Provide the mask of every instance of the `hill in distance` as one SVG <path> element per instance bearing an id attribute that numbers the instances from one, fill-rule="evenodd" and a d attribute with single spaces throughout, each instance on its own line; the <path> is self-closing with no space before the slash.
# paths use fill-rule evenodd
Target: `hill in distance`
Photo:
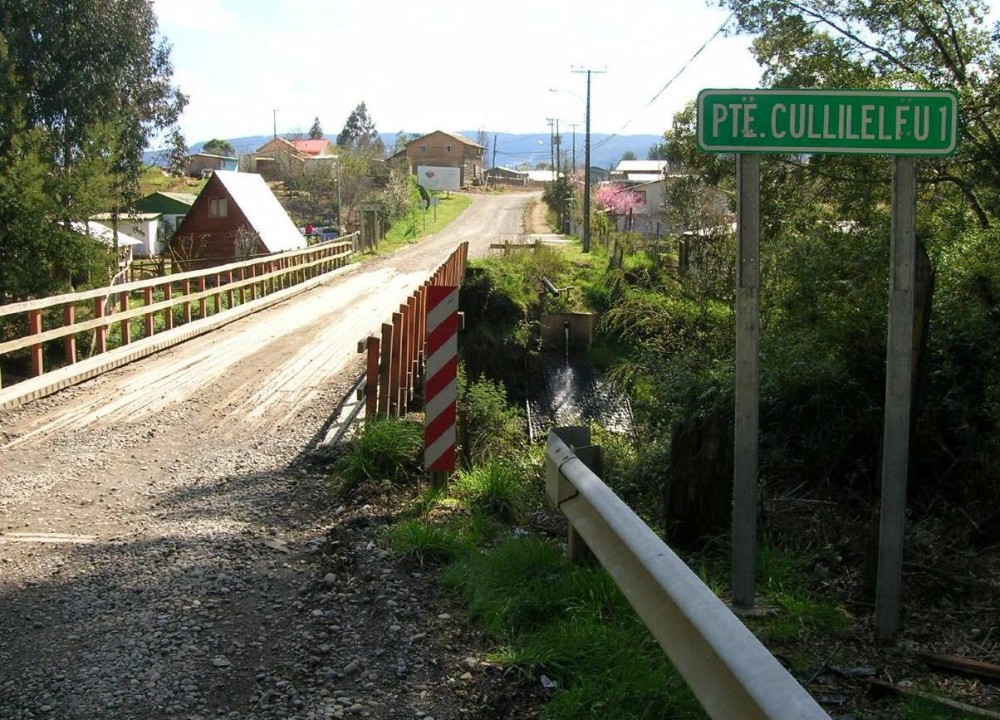
<path id="1" fill-rule="evenodd" d="M 497 166 L 512 167 L 526 163 L 533 167 L 539 163 L 549 163 L 551 158 L 549 133 L 528 134 L 498 133 L 487 132 L 488 150 L 484 165 L 488 167 Z M 633 152 L 640 161 L 646 159 L 650 148 L 663 140 L 662 136 L 649 134 L 623 135 L 600 133 L 591 133 L 591 165 L 609 169 L 615 166 L 626 152 Z M 238 155 L 253 153 L 273 137 L 269 135 L 257 135 L 225 139 L 234 147 Z M 576 132 L 576 167 L 584 167 L 585 139 L 583 132 Z M 562 132 L 562 156 L 571 161 L 573 154 L 573 136 L 571 132 Z M 148 164 L 164 164 L 161 159 L 166 154 L 161 151 L 146 151 L 142 159 Z M 379 133 L 387 149 L 394 146 L 397 133 Z M 199 152 L 208 139 L 197 142 L 188 148 L 191 153 Z M 474 142 L 479 131 L 457 131 Z"/>

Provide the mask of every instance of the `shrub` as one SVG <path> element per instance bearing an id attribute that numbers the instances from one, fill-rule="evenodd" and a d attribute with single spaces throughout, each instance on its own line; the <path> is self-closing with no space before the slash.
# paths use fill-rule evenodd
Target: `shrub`
<path id="1" fill-rule="evenodd" d="M 416 422 L 392 420 L 373 420 L 366 423 L 361 434 L 353 443 L 349 451 L 336 462 L 333 469 L 334 478 L 341 482 L 340 491 L 348 490 L 365 481 L 373 481 L 389 483 L 405 482 L 411 477 L 419 473 L 424 441 L 422 426 Z"/>

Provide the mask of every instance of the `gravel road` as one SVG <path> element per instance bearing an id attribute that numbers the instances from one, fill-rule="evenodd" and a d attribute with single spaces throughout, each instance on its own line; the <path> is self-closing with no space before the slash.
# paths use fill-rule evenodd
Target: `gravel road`
<path id="1" fill-rule="evenodd" d="M 393 517 L 394 498 L 360 497 L 337 501 L 328 494 L 326 476 L 313 451 L 333 412 L 361 371 L 355 343 L 382 322 L 462 240 L 469 240 L 471 257 L 486 255 L 490 241 L 521 232 L 524 206 L 538 194 L 483 196 L 449 228 L 391 256 L 339 271 L 316 289 L 212 333 L 0 416 L 0 720 L 39 718 L 455 718 L 528 716 L 534 711 L 511 709 L 511 697 L 532 692 L 485 661 L 476 635 L 425 574 L 398 564 L 378 543 L 378 530 Z"/>

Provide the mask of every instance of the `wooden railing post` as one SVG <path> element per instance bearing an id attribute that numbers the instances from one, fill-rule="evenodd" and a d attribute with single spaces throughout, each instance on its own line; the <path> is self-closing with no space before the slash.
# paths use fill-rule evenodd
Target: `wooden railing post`
<path id="1" fill-rule="evenodd" d="M 121 333 L 121 342 L 123 346 L 131 343 L 131 322 L 130 318 L 126 318 L 121 321 L 120 327 Z M 125 314 L 130 308 L 130 293 L 126 291 L 119 293 L 119 309 Z"/>
<path id="2" fill-rule="evenodd" d="M 174 328 L 173 304 L 165 308 L 165 328 L 169 330 Z M 169 281 L 163 285 L 164 295 L 164 299 L 169 302 L 173 297 L 173 283 Z"/>
<path id="3" fill-rule="evenodd" d="M 207 297 L 203 295 L 199 301 L 200 317 L 204 319 L 207 315 L 207 309 L 208 301 Z M 207 288 L 207 283 L 206 276 L 203 275 L 198 278 L 198 287 L 200 293 L 204 293 Z"/>
<path id="4" fill-rule="evenodd" d="M 403 344 L 402 331 L 403 318 L 401 313 L 397 312 L 392 314 L 392 325 L 393 329 L 392 344 L 390 359 L 390 380 L 389 391 L 390 399 L 394 406 L 391 410 L 394 417 L 399 417 L 402 413 L 402 376 L 402 348 Z"/>
<path id="5" fill-rule="evenodd" d="M 217 273 L 215 276 L 215 285 L 216 291 L 214 298 L 215 314 L 221 313 L 223 309 L 222 306 L 221 279 L 221 273 Z"/>
<path id="6" fill-rule="evenodd" d="M 379 371 L 378 412 L 378 417 L 383 418 L 388 417 L 390 406 L 390 389 L 391 385 L 390 376 L 393 336 L 393 325 L 389 323 L 382 323 L 382 330 Z"/>
<path id="7" fill-rule="evenodd" d="M 372 335 L 367 338 L 367 365 L 366 372 L 367 376 L 366 387 L 366 419 L 374 419 L 377 415 L 377 407 L 379 384 L 379 357 L 380 341 L 378 337 Z"/>
<path id="8" fill-rule="evenodd" d="M 235 300 L 234 291 L 232 285 L 234 281 L 233 274 L 232 270 L 227 272 L 227 297 L 229 309 L 233 308 L 235 304 Z"/>
<path id="9" fill-rule="evenodd" d="M 34 376 L 40 376 L 44 371 L 43 345 L 40 343 L 30 346 L 30 353 L 32 372 Z M 28 312 L 29 328 L 29 334 L 36 335 L 42 333 L 42 316 L 40 310 L 32 310 Z"/>
<path id="10" fill-rule="evenodd" d="M 252 301 L 257 299 L 257 283 L 255 279 L 257 274 L 256 271 L 256 265 L 250 265 L 250 272 L 251 280 L 254 280 L 250 286 L 250 295 Z"/>
<path id="11" fill-rule="evenodd" d="M 192 320 L 192 309 L 190 300 L 187 300 L 183 303 L 185 323 L 190 323 Z M 185 297 L 189 297 L 191 293 L 191 283 L 189 278 L 184 281 L 184 293 Z"/>
<path id="12" fill-rule="evenodd" d="M 239 289 L 240 297 L 240 304 L 242 305 L 246 303 L 246 286 L 242 284 Z M 246 271 L 245 267 L 240 267 L 240 283 L 244 282 L 246 279 Z"/>
<path id="13" fill-rule="evenodd" d="M 96 327 L 96 341 L 98 355 L 107 352 L 107 343 L 108 325 L 104 323 Z M 95 317 L 102 319 L 106 317 L 106 297 L 98 297 L 95 301 Z"/>
<path id="14" fill-rule="evenodd" d="M 144 316 L 145 337 L 150 337 L 154 335 L 155 327 L 153 313 L 147 311 Z M 144 287 L 144 301 L 147 308 L 151 306 L 154 301 L 153 286 Z"/>
<path id="15" fill-rule="evenodd" d="M 76 360 L 76 338 L 75 334 L 69 334 L 64 338 L 65 358 L 66 364 L 75 364 Z M 75 324 L 75 306 L 72 301 L 64 306 L 64 326 L 69 327 Z"/>

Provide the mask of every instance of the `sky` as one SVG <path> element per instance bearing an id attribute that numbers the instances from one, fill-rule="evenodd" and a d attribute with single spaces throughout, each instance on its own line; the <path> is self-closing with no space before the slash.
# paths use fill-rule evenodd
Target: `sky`
<path id="1" fill-rule="evenodd" d="M 549 133 L 548 118 L 559 118 L 561 130 L 584 130 L 586 77 L 573 69 L 603 70 L 591 77 L 591 132 L 663 135 L 675 115 L 704 88 L 756 87 L 761 73 L 749 52 L 750 38 L 714 35 L 729 14 L 706 0 L 508 0 L 490 3 L 471 0 L 154 0 L 161 36 L 171 43 L 175 85 L 190 98 L 179 127 L 189 145 L 209 139 L 272 134 L 306 133 L 317 116 L 326 135 L 335 139 L 353 109 L 363 101 L 380 132 L 476 131 L 526 133 Z"/>

